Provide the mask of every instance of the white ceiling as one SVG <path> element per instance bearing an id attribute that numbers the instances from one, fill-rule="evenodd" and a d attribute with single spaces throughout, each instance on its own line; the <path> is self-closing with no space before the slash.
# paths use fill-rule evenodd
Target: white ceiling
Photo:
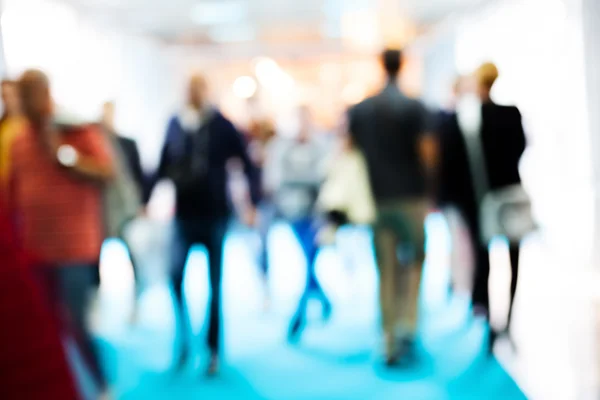
<path id="1" fill-rule="evenodd" d="M 128 29 L 162 36 L 199 35 L 206 34 L 217 38 L 229 36 L 234 40 L 237 32 L 241 38 L 249 35 L 250 31 L 258 31 L 277 23 L 302 24 L 318 22 L 321 15 L 320 10 L 322 1 L 318 0 L 171 0 L 65 0 L 81 8 L 96 17 L 117 23 Z"/>
<path id="2" fill-rule="evenodd" d="M 222 42 L 254 42 L 262 40 L 267 36 L 271 40 L 288 35 L 299 36 L 320 36 L 333 39 L 340 35 L 340 22 L 342 14 L 349 11 L 381 10 L 381 3 L 393 4 L 395 11 L 422 25 L 436 21 L 451 12 L 471 5 L 482 0 L 61 0 L 75 6 L 82 11 L 103 22 L 113 24 L 134 32 L 153 35 L 171 42 L 217 43 Z"/>

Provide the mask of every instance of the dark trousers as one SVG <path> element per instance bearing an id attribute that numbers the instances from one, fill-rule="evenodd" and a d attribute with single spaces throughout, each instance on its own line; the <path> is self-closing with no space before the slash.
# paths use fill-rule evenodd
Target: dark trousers
<path id="1" fill-rule="evenodd" d="M 330 311 L 331 305 L 316 276 L 315 263 L 319 248 L 316 242 L 318 228 L 313 218 L 305 218 L 291 223 L 292 228 L 300 243 L 307 262 L 307 272 L 306 285 L 295 314 L 292 323 L 303 322 L 306 314 L 308 302 L 311 296 L 317 297 L 322 303 L 326 311 Z"/>
<path id="2" fill-rule="evenodd" d="M 209 279 L 211 293 L 209 304 L 208 330 L 207 345 L 212 354 L 218 354 L 221 331 L 221 286 L 223 251 L 223 247 L 227 226 L 227 218 L 216 219 L 208 218 L 206 219 L 197 219 L 177 220 L 173 248 L 173 266 L 171 277 L 176 303 L 177 330 L 185 347 L 190 344 L 191 328 L 183 291 L 184 270 L 190 249 L 195 245 L 204 245 L 208 253 Z"/>
<path id="3" fill-rule="evenodd" d="M 479 221 L 472 216 L 470 218 L 466 218 L 472 241 L 475 254 L 475 274 L 472 295 L 472 302 L 474 306 L 483 308 L 489 315 L 489 291 L 490 259 L 489 246 L 481 243 L 479 232 Z M 511 243 L 509 248 L 510 256 L 510 266 L 512 274 L 510 289 L 510 303 L 507 323 L 510 327 L 514 300 L 517 288 L 519 271 L 520 245 Z"/>
<path id="4" fill-rule="evenodd" d="M 43 292 L 51 306 L 58 324 L 65 333 L 71 335 L 87 367 L 101 390 L 106 389 L 107 384 L 97 351 L 94 345 L 92 336 L 87 326 L 87 319 L 92 292 L 96 283 L 97 273 L 99 267 L 97 263 L 86 263 L 77 265 L 59 266 L 46 266 L 35 269 L 37 270 Z"/>

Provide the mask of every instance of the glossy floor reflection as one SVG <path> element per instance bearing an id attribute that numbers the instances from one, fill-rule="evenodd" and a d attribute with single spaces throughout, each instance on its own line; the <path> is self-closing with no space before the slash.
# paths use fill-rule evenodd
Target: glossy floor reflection
<path id="1" fill-rule="evenodd" d="M 376 273 L 366 231 L 351 231 L 343 233 L 339 249 L 325 248 L 319 257 L 318 272 L 335 308 L 332 320 L 325 324 L 319 320 L 319 306 L 311 310 L 311 320 L 301 343 L 296 346 L 289 346 L 285 340 L 287 324 L 304 283 L 304 266 L 298 247 L 286 225 L 279 225 L 274 228 L 270 239 L 272 264 L 270 285 L 272 296 L 272 308 L 267 312 L 263 311 L 261 282 L 252 256 L 254 235 L 236 229 L 227 242 L 224 279 L 225 350 L 223 369 L 220 378 L 209 380 L 201 375 L 207 355 L 203 352 L 204 334 L 202 329 L 208 288 L 204 253 L 200 249 L 191 255 L 186 278 L 187 297 L 198 333 L 196 365 L 178 376 L 169 371 L 173 346 L 173 316 L 169 291 L 161 278 L 162 260 L 154 254 L 146 264 L 146 274 L 153 283 L 144 294 L 139 322 L 134 326 L 128 325 L 132 281 L 128 263 L 119 243 L 107 243 L 103 255 L 103 286 L 101 300 L 93 321 L 98 334 L 104 360 L 119 399 L 345 399 L 408 399 L 422 400 L 468 399 L 514 400 L 526 398 L 514 382 L 495 360 L 487 358 L 481 350 L 485 326 L 467 319 L 467 303 L 458 299 L 446 299 L 448 269 L 444 262 L 447 242 L 443 222 L 435 215 L 429 222 L 430 253 L 422 293 L 422 337 L 419 362 L 410 368 L 388 371 L 380 367 L 378 334 Z"/>

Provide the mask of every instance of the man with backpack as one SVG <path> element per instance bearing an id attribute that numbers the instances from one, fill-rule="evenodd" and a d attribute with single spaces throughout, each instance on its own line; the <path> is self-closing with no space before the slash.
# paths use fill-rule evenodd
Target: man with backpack
<path id="1" fill-rule="evenodd" d="M 176 192 L 175 232 L 173 245 L 171 279 L 175 296 L 177 329 L 182 345 L 177 366 L 182 369 L 188 362 L 192 335 L 183 292 L 184 269 L 189 251 L 195 245 L 205 245 L 208 254 L 211 295 L 209 306 L 208 347 L 210 351 L 210 360 L 207 371 L 210 376 L 218 373 L 221 330 L 221 313 L 220 306 L 223 246 L 231 211 L 228 193 L 227 162 L 235 158 L 241 159 L 251 190 L 252 205 L 258 204 L 259 196 L 254 177 L 255 170 L 248 155 L 244 139 L 229 120 L 208 103 L 206 82 L 203 76 L 195 75 L 189 80 L 187 108 L 170 120 L 157 172 L 153 180 L 168 179 L 174 183 Z M 253 224 L 255 217 L 255 208 L 251 207 L 244 217 L 246 223 Z"/>

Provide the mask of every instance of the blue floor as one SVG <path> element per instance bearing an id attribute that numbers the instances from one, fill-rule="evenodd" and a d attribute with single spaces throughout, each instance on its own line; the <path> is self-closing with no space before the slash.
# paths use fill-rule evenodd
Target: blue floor
<path id="1" fill-rule="evenodd" d="M 326 325 L 320 319 L 320 310 L 316 304 L 310 310 L 311 319 L 302 341 L 293 347 L 284 341 L 287 324 L 303 284 L 303 267 L 298 247 L 285 226 L 278 226 L 271 236 L 272 259 L 271 284 L 273 304 L 268 313 L 262 310 L 262 290 L 255 265 L 252 261 L 252 236 L 248 233 L 236 233 L 228 240 L 224 277 L 225 350 L 221 376 L 215 379 L 205 378 L 202 373 L 206 358 L 203 348 L 203 323 L 207 292 L 205 257 L 201 251 L 195 252 L 189 262 L 186 283 L 188 301 L 197 331 L 197 360 L 184 372 L 176 374 L 169 369 L 173 347 L 173 321 L 169 292 L 164 284 L 154 284 L 144 295 L 139 323 L 134 327 L 127 325 L 128 295 L 109 279 L 107 291 L 103 294 L 98 330 L 103 359 L 115 388 L 117 398 L 126 400 L 183 399 L 358 399 L 463 400 L 474 399 L 501 400 L 526 399 L 517 385 L 495 360 L 486 356 L 482 349 L 485 328 L 481 322 L 469 320 L 466 302 L 447 298 L 444 289 L 447 269 L 433 258 L 427 267 L 423 286 L 419 358 L 416 364 L 389 371 L 380 366 L 376 275 L 365 231 L 348 240 L 354 266 L 349 270 L 335 249 L 325 249 L 319 259 L 318 273 L 336 308 L 333 317 Z M 439 221 L 433 221 L 429 231 L 435 231 L 437 253 L 442 254 L 444 245 Z M 110 273 L 120 272 L 115 265 L 109 265 Z M 113 244 L 112 253 L 122 251 Z"/>

